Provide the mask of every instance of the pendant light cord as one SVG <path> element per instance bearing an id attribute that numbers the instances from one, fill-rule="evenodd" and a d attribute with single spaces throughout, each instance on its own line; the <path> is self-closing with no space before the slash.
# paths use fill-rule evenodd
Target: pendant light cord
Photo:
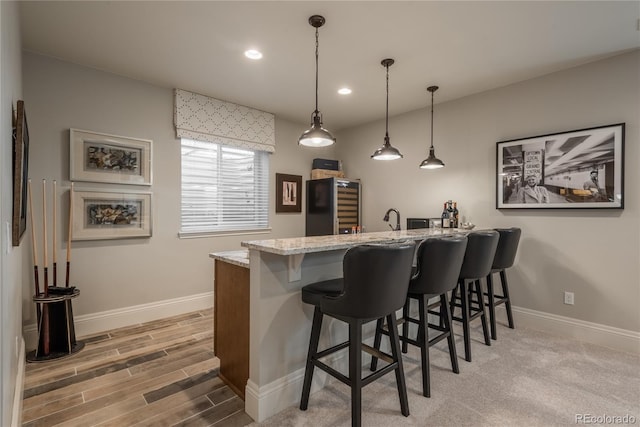
<path id="1" fill-rule="evenodd" d="M 319 48 L 319 31 L 317 26 L 316 29 L 315 35 L 316 39 L 316 48 L 315 52 L 316 70 L 316 77 L 315 96 L 316 100 L 315 105 L 315 114 L 319 114 L 318 107 L 318 64 L 319 52 L 318 54 Z"/>
<path id="2" fill-rule="evenodd" d="M 434 109 L 434 91 L 432 91 L 431 94 L 432 99 L 431 112 L 431 149 L 433 149 L 433 127 L 434 119 L 433 121 Z"/>
<path id="3" fill-rule="evenodd" d="M 388 114 L 389 108 L 389 65 L 387 65 L 386 68 L 386 130 L 385 134 L 388 139 L 388 120 L 389 112 Z M 385 143 L 387 143 L 386 140 Z"/>

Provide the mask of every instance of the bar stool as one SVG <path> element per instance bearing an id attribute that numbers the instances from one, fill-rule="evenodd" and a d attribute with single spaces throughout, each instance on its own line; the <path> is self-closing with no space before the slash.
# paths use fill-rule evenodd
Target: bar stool
<path id="1" fill-rule="evenodd" d="M 490 272 L 499 238 L 499 233 L 493 230 L 472 232 L 467 235 L 468 240 L 463 262 L 458 280 L 458 285 L 451 295 L 451 310 L 454 315 L 456 306 L 461 308 L 461 317 L 452 316 L 454 320 L 461 321 L 463 325 L 463 330 L 465 350 L 465 360 L 471 363 L 470 321 L 478 317 L 481 318 L 485 344 L 491 346 L 487 325 L 484 303 L 484 298 L 479 279 L 486 277 Z"/>
<path id="2" fill-rule="evenodd" d="M 402 307 L 406 298 L 415 247 L 414 241 L 400 244 L 386 245 L 362 245 L 348 249 L 343 259 L 343 278 L 310 284 L 302 288 L 302 301 L 315 306 L 309 348 L 306 364 L 300 410 L 307 410 L 314 367 L 318 367 L 351 387 L 352 426 L 361 426 L 361 389 L 373 381 L 394 370 L 396 379 L 402 415 L 408 416 L 409 412 L 406 388 L 395 315 L 395 311 Z M 362 343 L 362 328 L 363 324 L 386 316 L 392 326 L 390 339 L 392 355 L 377 351 Z M 349 340 L 322 351 L 317 351 L 322 321 L 324 314 L 333 317 L 349 324 Z M 346 376 L 318 359 L 348 347 L 349 349 L 349 375 Z M 363 350 L 373 354 L 389 363 L 385 367 L 363 378 L 361 375 Z"/>
<path id="3" fill-rule="evenodd" d="M 409 286 L 407 298 L 403 311 L 404 320 L 401 338 L 405 354 L 407 343 L 421 348 L 421 354 L 423 395 L 430 398 L 430 381 L 429 348 L 447 337 L 452 370 L 456 375 L 459 371 L 454 337 L 452 330 L 452 320 L 450 308 L 447 299 L 447 293 L 456 287 L 457 282 L 464 257 L 467 241 L 466 236 L 455 236 L 427 239 L 421 242 L 418 248 L 417 261 L 417 274 L 412 277 Z M 379 349 L 382 334 L 388 334 L 390 330 L 384 328 L 382 319 L 378 319 L 374 341 L 374 348 Z M 417 300 L 419 306 L 418 319 L 409 316 L 411 299 Z M 409 323 L 418 324 L 417 339 L 409 338 Z M 428 322 L 428 313 L 438 315 L 440 323 L 436 324 Z M 429 340 L 428 333 L 429 328 L 442 332 Z M 376 370 L 377 360 L 374 355 L 371 364 L 371 369 Z M 432 304 L 428 304 L 429 299 L 438 297 L 439 301 Z M 439 311 L 429 310 L 439 306 Z"/>
<path id="4" fill-rule="evenodd" d="M 505 304 L 507 315 L 509 328 L 514 329 L 514 324 L 509 294 L 507 279 L 505 270 L 513 266 L 521 234 L 521 228 L 513 228 L 504 229 L 495 229 L 499 234 L 499 240 L 492 266 L 491 271 L 487 276 L 487 292 L 486 294 L 488 302 L 491 330 L 491 339 L 497 340 L 495 313 L 495 307 L 501 304 Z M 500 274 L 502 290 L 502 295 L 497 295 L 494 293 L 492 277 L 495 272 Z"/>

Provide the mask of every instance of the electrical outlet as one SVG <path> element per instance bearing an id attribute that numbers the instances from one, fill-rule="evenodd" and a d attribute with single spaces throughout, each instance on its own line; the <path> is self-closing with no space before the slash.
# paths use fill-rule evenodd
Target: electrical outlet
<path id="1" fill-rule="evenodd" d="M 574 293 L 572 292 L 564 292 L 564 304 L 570 305 L 574 305 Z"/>

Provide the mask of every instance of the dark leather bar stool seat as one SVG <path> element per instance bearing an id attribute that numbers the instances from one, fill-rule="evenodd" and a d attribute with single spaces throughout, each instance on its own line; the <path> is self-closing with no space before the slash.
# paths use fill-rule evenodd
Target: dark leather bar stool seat
<path id="1" fill-rule="evenodd" d="M 481 318 L 485 344 L 491 346 L 484 305 L 484 297 L 480 282 L 484 278 L 490 273 L 499 238 L 499 233 L 493 230 L 472 232 L 467 235 L 468 240 L 463 263 L 461 268 L 457 286 L 451 296 L 451 309 L 454 314 L 456 306 L 461 308 L 461 317 L 453 316 L 453 320 L 462 321 L 465 349 L 465 360 L 471 362 L 470 322 L 477 317 Z"/>
<path id="2" fill-rule="evenodd" d="M 419 244 L 417 255 L 417 273 L 411 279 L 408 291 L 407 300 L 403 309 L 404 322 L 402 326 L 402 336 L 403 352 L 407 352 L 407 343 L 420 347 L 421 353 L 423 393 L 424 397 L 430 397 L 430 380 L 429 347 L 447 338 L 452 369 L 454 373 L 459 373 L 455 342 L 452 329 L 452 319 L 447 294 L 456 287 L 457 282 L 464 257 L 467 241 L 466 236 L 455 236 L 426 239 Z M 388 334 L 389 330 L 384 327 L 381 320 L 378 320 L 374 342 L 374 348 L 379 348 L 382 334 Z M 410 302 L 414 299 L 418 301 L 419 308 L 418 319 L 410 317 Z M 409 322 L 418 325 L 417 337 L 412 340 L 409 336 Z M 439 324 L 429 323 L 428 313 L 437 315 L 439 319 Z M 440 332 L 436 337 L 429 338 L 429 327 Z M 371 366 L 372 370 L 376 368 L 377 360 L 374 356 Z M 439 301 L 429 305 L 430 298 L 438 298 Z M 438 311 L 432 309 L 439 307 Z"/>
<path id="3" fill-rule="evenodd" d="M 513 266 L 515 259 L 519 242 L 521 235 L 521 228 L 514 228 L 504 229 L 495 229 L 499 234 L 499 240 L 492 266 L 491 271 L 486 277 L 487 283 L 487 291 L 486 293 L 489 310 L 491 331 L 491 339 L 497 339 L 495 312 L 495 307 L 503 303 L 506 309 L 509 328 L 514 329 L 514 324 L 506 274 L 505 270 Z M 495 295 L 492 277 L 494 273 L 498 273 L 501 280 L 502 291 L 502 295 Z"/>
<path id="4" fill-rule="evenodd" d="M 343 259 L 343 278 L 310 284 L 302 288 L 302 301 L 314 305 L 314 311 L 309 348 L 306 364 L 300 410 L 307 410 L 314 368 L 318 367 L 351 387 L 352 426 L 361 426 L 361 391 L 363 387 L 391 371 L 395 371 L 396 380 L 402 414 L 408 417 L 409 411 L 395 312 L 403 307 L 407 295 L 415 246 L 414 242 L 386 245 L 362 245 L 348 249 Z M 384 317 L 392 325 L 390 337 L 392 354 L 380 352 L 362 343 L 362 324 Z M 318 347 L 322 322 L 324 314 L 345 322 L 349 324 L 349 340 L 322 351 L 318 351 Z M 345 348 L 349 348 L 349 375 L 345 375 L 320 360 L 322 358 Z M 362 351 L 367 351 L 386 361 L 387 365 L 362 379 Z"/>

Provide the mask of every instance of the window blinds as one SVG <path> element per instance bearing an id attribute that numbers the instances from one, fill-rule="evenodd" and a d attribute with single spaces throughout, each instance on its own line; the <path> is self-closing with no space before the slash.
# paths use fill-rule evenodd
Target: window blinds
<path id="1" fill-rule="evenodd" d="M 226 146 L 209 142 L 182 139 L 182 204 L 181 208 L 182 226 L 181 233 L 200 233 L 264 229 L 268 227 L 268 154 L 263 151 L 255 151 Z"/>

